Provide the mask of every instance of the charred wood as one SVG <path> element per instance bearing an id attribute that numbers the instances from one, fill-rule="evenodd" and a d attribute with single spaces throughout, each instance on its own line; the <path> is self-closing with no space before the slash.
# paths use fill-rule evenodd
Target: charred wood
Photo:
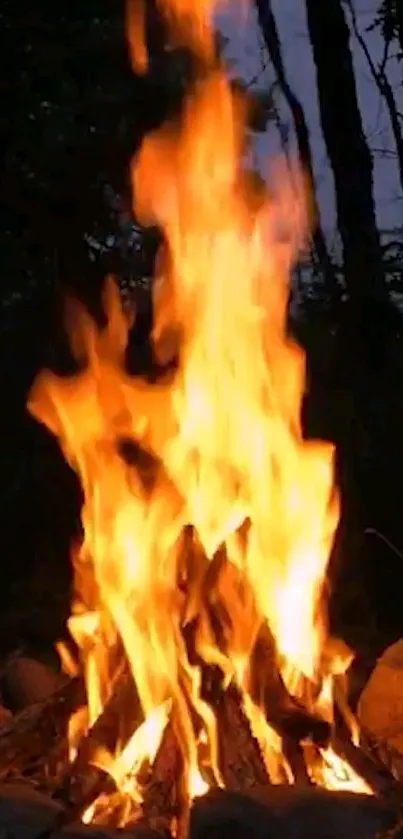
<path id="1" fill-rule="evenodd" d="M 114 755 L 119 744 L 125 744 L 144 719 L 142 710 L 136 687 L 130 672 L 125 670 L 117 682 L 116 687 L 104 709 L 86 736 L 81 741 L 74 761 L 66 764 L 62 782 L 55 796 L 68 806 L 72 813 L 78 816 L 98 795 L 114 790 L 114 785 L 111 776 L 95 765 L 97 753 L 102 749 Z"/>
<path id="2" fill-rule="evenodd" d="M 300 744 L 294 740 L 288 737 L 283 737 L 282 742 L 282 751 L 292 772 L 294 783 L 304 786 L 308 786 L 312 785 L 312 781 L 309 775 L 307 768 L 303 750 Z"/>
<path id="3" fill-rule="evenodd" d="M 253 735 L 247 718 L 242 708 L 240 694 L 234 686 L 230 686 L 226 691 L 222 691 L 214 705 L 216 713 L 219 750 L 220 769 L 227 789 L 235 791 L 248 790 L 256 786 L 269 783 L 269 780 L 258 742 Z"/>
<path id="4" fill-rule="evenodd" d="M 85 689 L 80 679 L 73 679 L 66 682 L 58 691 L 42 702 L 29 706 L 18 714 L 0 729 L 0 781 L 26 777 L 35 779 L 35 783 L 49 790 L 60 775 L 60 768 L 67 760 L 67 727 L 71 714 L 85 703 Z"/>
<path id="5" fill-rule="evenodd" d="M 269 783 L 269 779 L 259 745 L 251 730 L 250 725 L 242 705 L 242 696 L 236 685 L 232 682 L 227 688 L 223 684 L 223 675 L 221 669 L 217 666 L 207 665 L 195 656 L 191 659 L 199 664 L 202 676 L 201 689 L 201 697 L 214 710 L 218 740 L 219 768 L 227 788 L 231 790 L 249 789 L 257 785 Z"/>
<path id="6" fill-rule="evenodd" d="M 226 690 L 213 690 L 212 683 L 215 677 L 210 667 L 210 702 L 216 713 L 218 741 L 219 767 L 226 787 L 230 790 L 243 790 L 270 783 L 258 743 L 253 736 L 247 719 L 242 708 L 240 694 L 233 685 Z M 187 823 L 188 793 L 185 784 L 183 755 L 181 751 L 179 736 L 173 719 L 168 724 L 144 791 L 143 819 L 154 829 L 170 829 L 174 822 L 180 825 L 179 835 L 184 835 L 184 827 Z M 205 697 L 208 691 L 204 685 Z"/>
<path id="7" fill-rule="evenodd" d="M 56 791 L 54 795 L 54 799 L 63 804 L 66 808 L 66 814 L 61 820 L 60 827 L 72 822 L 81 818 L 88 806 L 102 794 L 112 794 L 116 788 L 113 780 L 110 775 L 98 767 L 90 764 L 88 764 L 78 770 L 76 766 L 73 774 L 67 769 L 67 778 L 65 774 L 62 785 Z"/>
<path id="8" fill-rule="evenodd" d="M 188 793 L 185 786 L 186 780 L 184 776 L 184 760 L 174 719 L 170 718 L 166 727 L 155 759 L 144 787 L 141 823 L 163 834 L 170 835 L 172 826 L 176 827 L 175 833 L 183 835 L 185 825 L 187 828 L 188 808 Z M 182 828 L 178 831 L 178 826 Z"/>
<path id="9" fill-rule="evenodd" d="M 331 727 L 328 722 L 310 712 L 294 697 L 290 695 L 281 676 L 276 658 L 274 641 L 267 625 L 262 625 L 251 658 L 250 670 L 251 676 L 250 692 L 253 700 L 261 707 L 265 708 L 267 720 L 281 736 L 299 742 L 303 740 L 310 740 L 321 747 L 327 745 L 330 739 Z"/>
<path id="10" fill-rule="evenodd" d="M 395 779 L 393 775 L 389 769 L 377 760 L 376 760 L 361 746 L 355 746 L 353 742 L 348 737 L 337 734 L 332 739 L 331 745 L 336 754 L 347 761 L 351 766 L 369 785 L 373 790 L 376 796 L 392 804 L 392 805 L 401 803 L 403 799 L 403 785 Z"/>
<path id="11" fill-rule="evenodd" d="M 328 745 L 332 728 L 327 721 L 312 713 L 299 701 L 289 693 L 280 672 L 278 661 L 278 654 L 274 638 L 267 623 L 262 623 L 250 656 L 249 669 L 248 692 L 257 706 L 265 709 L 267 720 L 279 735 L 296 741 L 309 740 L 321 746 Z M 227 579 L 234 586 L 242 587 L 253 609 L 253 595 L 244 580 L 239 578 L 239 570 L 229 561 L 224 545 L 217 551 L 212 561 L 208 563 L 199 544 L 195 538 L 188 546 L 188 552 L 192 559 L 192 587 L 201 593 L 196 601 L 208 604 L 207 610 L 211 630 L 218 648 L 224 655 L 229 654 L 227 640 L 223 632 L 223 627 L 231 627 L 231 619 L 226 606 L 215 594 L 220 590 L 222 579 Z M 190 662 L 206 670 L 205 666 L 198 654 L 196 640 L 200 618 L 197 614 L 183 629 L 183 633 Z M 238 531 L 240 538 L 248 540 L 248 524 L 246 520 Z M 315 687 L 310 686 L 313 693 Z"/>

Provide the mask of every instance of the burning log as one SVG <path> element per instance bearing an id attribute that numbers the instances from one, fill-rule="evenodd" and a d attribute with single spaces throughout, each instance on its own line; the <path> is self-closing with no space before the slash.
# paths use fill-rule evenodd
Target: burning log
<path id="1" fill-rule="evenodd" d="M 75 759 L 65 767 L 65 772 L 62 783 L 57 792 L 57 797 L 67 805 L 72 814 L 80 814 L 97 796 L 114 788 L 114 784 L 109 774 L 94 765 L 99 750 L 106 750 L 113 756 L 116 752 L 118 744 L 125 744 L 144 719 L 137 691 L 131 674 L 126 669 L 117 682 L 116 687 L 104 709 L 87 734 L 80 742 Z"/>
<path id="2" fill-rule="evenodd" d="M 373 790 L 377 797 L 393 804 L 401 804 L 403 796 L 403 787 L 401 783 L 393 777 L 392 772 L 385 766 L 373 759 L 369 751 L 365 750 L 362 745 L 356 747 L 348 736 L 341 734 L 336 734 L 332 739 L 332 747 L 335 753 L 342 759 L 347 761 L 354 771 L 364 779 Z"/>
<path id="3" fill-rule="evenodd" d="M 300 744 L 289 737 L 283 737 L 282 742 L 282 751 L 293 775 L 294 783 L 304 786 L 311 786 L 313 782 L 309 775 L 306 764 L 303 749 Z"/>
<path id="4" fill-rule="evenodd" d="M 266 719 L 279 735 L 291 744 L 305 740 L 309 740 L 318 745 L 325 746 L 330 742 L 331 726 L 327 721 L 311 712 L 296 698 L 289 693 L 280 672 L 275 641 L 267 623 L 262 622 L 250 656 L 249 669 L 249 690 L 250 696 L 258 706 L 265 709 Z M 247 582 L 241 578 L 238 570 L 228 558 L 225 546 L 221 546 L 210 563 L 203 554 L 196 538 L 190 551 L 195 566 L 199 568 L 199 574 L 204 575 L 203 588 L 204 602 L 210 603 L 209 612 L 211 625 L 214 629 L 215 641 L 221 652 L 228 653 L 222 633 L 222 624 L 230 623 L 225 604 L 220 602 L 213 607 L 211 603 L 216 599 L 215 590 L 220 587 L 220 578 L 224 577 L 241 586 L 246 590 Z M 194 637 L 197 631 L 197 618 L 192 625 L 186 627 L 184 633 L 190 657 L 200 667 L 205 670 L 205 666 L 196 651 Z M 246 519 L 237 532 L 246 542 L 249 524 Z M 248 597 L 252 602 L 253 596 L 252 591 L 248 591 Z M 217 619 L 218 609 L 221 620 Z"/>
<path id="5" fill-rule="evenodd" d="M 261 627 L 252 655 L 250 667 L 251 677 L 250 693 L 255 702 L 265 708 L 267 720 L 280 735 L 292 741 L 310 740 L 321 747 L 327 745 L 330 740 L 331 728 L 327 721 L 311 713 L 294 697 L 289 694 L 280 673 L 275 654 L 275 645 L 268 626 L 264 623 Z"/>
<path id="6" fill-rule="evenodd" d="M 234 685 L 216 693 L 213 703 L 217 721 L 219 768 L 227 789 L 235 791 L 249 789 L 266 784 L 269 780 L 259 746 L 252 734 L 248 721 L 242 709 L 240 695 Z M 188 813 L 188 791 L 185 786 L 184 763 L 179 741 L 178 731 L 174 716 L 170 720 L 165 731 L 144 792 L 143 818 L 152 828 L 169 829 L 174 821 L 180 824 L 179 834 L 183 836 L 186 830 Z"/>
<path id="7" fill-rule="evenodd" d="M 57 784 L 57 778 L 60 773 L 60 764 L 67 761 L 67 732 L 68 722 L 73 712 L 85 703 L 85 691 L 82 681 L 78 679 L 71 679 L 47 699 L 28 707 L 22 711 L 0 729 L 0 780 L 33 776 L 38 784 L 42 782 L 48 790 L 51 783 Z"/>
<path id="8" fill-rule="evenodd" d="M 54 799 L 66 805 L 67 809 L 67 815 L 62 817 L 60 826 L 64 826 L 67 823 L 80 819 L 87 808 L 102 794 L 113 794 L 115 787 L 113 780 L 110 775 L 98 767 L 89 764 L 78 773 L 76 769 L 75 774 L 68 773 L 64 779 L 62 785 L 55 791 Z"/>
<path id="9" fill-rule="evenodd" d="M 221 693 L 214 706 L 216 712 L 219 743 L 220 768 L 227 789 L 235 791 L 252 789 L 256 786 L 268 783 L 269 780 L 259 746 L 252 734 L 248 721 L 242 709 L 240 695 L 234 686 L 230 686 L 226 691 Z"/>
<path id="10" fill-rule="evenodd" d="M 151 829 L 170 834 L 171 825 L 180 825 L 179 835 L 186 833 L 189 806 L 188 799 L 188 792 L 184 785 L 186 781 L 184 774 L 184 762 L 174 718 L 171 717 L 165 730 L 148 778 L 144 788 L 144 794 L 141 823 L 151 827 Z"/>

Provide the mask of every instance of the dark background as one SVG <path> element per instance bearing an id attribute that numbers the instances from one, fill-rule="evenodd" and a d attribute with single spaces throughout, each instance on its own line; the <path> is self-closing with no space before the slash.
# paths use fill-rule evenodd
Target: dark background
<path id="1" fill-rule="evenodd" d="M 125 46 L 123 5 L 117 0 L 75 0 L 58 4 L 3 1 L 1 16 L 7 34 L 1 58 L 2 143 L 1 200 L 2 205 L 0 315 L 0 653 L 20 645 L 42 648 L 52 644 L 63 629 L 70 602 L 71 576 L 68 547 L 79 526 L 80 494 L 76 479 L 64 462 L 53 439 L 25 413 L 26 394 L 36 372 L 46 364 L 62 370 L 70 360 L 62 329 L 62 310 L 65 291 L 73 291 L 99 316 L 102 279 L 109 270 L 117 273 L 123 298 L 133 295 L 142 311 L 140 326 L 132 337 L 132 359 L 145 374 L 151 365 L 147 337 L 150 320 L 149 278 L 159 239 L 157 230 L 142 231 L 131 217 L 128 164 L 144 133 L 178 111 L 192 74 L 192 58 L 183 51 L 164 53 L 165 30 L 152 5 L 148 4 L 149 73 L 141 79 L 132 72 Z M 305 432 L 335 441 L 343 505 L 342 518 L 332 558 L 329 588 L 333 627 L 359 650 L 378 649 L 403 632 L 403 368 L 402 315 L 394 302 L 396 292 L 403 292 L 403 249 L 399 242 L 385 245 L 376 223 L 373 194 L 373 164 L 358 105 L 346 4 L 338 0 L 301 0 L 306 6 L 309 34 L 315 65 L 321 125 L 336 188 L 340 258 L 331 255 L 319 223 L 313 232 L 309 266 L 311 281 L 302 293 L 302 303 L 289 325 L 308 352 L 309 390 L 304 409 Z M 312 153 L 303 109 L 287 79 L 275 17 L 269 0 L 255 0 L 258 20 L 276 84 L 288 104 L 293 121 L 299 154 L 308 175 L 312 174 Z M 403 195 L 403 87 L 389 84 L 387 65 L 374 68 L 373 83 L 388 109 L 395 142 L 397 190 Z M 374 21 L 389 48 L 403 56 L 403 5 L 396 0 L 381 0 Z M 275 108 L 271 90 L 243 90 L 253 101 L 253 130 L 269 126 Z"/>

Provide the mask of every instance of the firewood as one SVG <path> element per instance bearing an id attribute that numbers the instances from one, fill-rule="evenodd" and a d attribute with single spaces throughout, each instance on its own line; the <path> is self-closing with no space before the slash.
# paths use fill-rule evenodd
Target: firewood
<path id="1" fill-rule="evenodd" d="M 312 785 L 312 781 L 309 775 L 307 768 L 303 750 L 300 743 L 288 737 L 282 737 L 282 751 L 292 772 L 294 783 L 299 785 L 306 786 Z"/>
<path id="2" fill-rule="evenodd" d="M 210 699 L 216 713 L 219 757 L 219 767 L 226 787 L 231 790 L 249 789 L 269 782 L 268 777 L 258 743 L 252 735 L 248 721 L 242 709 L 240 695 L 233 685 L 225 690 L 214 691 L 214 700 L 211 694 Z M 184 786 L 184 762 L 174 718 L 171 718 L 166 728 L 146 785 L 144 790 L 143 817 L 145 823 L 154 829 L 169 830 L 175 822 L 177 835 L 186 835 L 188 808 L 188 792 Z"/>
<path id="3" fill-rule="evenodd" d="M 87 808 L 102 794 L 113 794 L 116 789 L 115 783 L 110 775 L 98 767 L 90 764 L 82 767 L 78 773 L 77 768 L 74 775 L 69 773 L 69 764 L 63 778 L 63 783 L 54 791 L 54 799 L 64 805 L 66 810 L 57 827 L 62 827 L 74 821 L 79 821 Z"/>
<path id="4" fill-rule="evenodd" d="M 252 735 L 249 724 L 242 710 L 239 693 L 234 686 L 222 691 L 214 699 L 214 708 L 216 712 L 220 770 L 227 788 L 234 790 L 248 789 L 268 782 L 267 774 L 258 744 Z M 178 825 L 176 832 L 180 835 L 186 835 L 188 794 L 183 785 L 184 781 L 183 772 L 184 764 L 174 720 L 170 719 L 165 731 L 144 792 L 143 817 L 152 828 L 165 829 L 169 830 L 174 822 Z"/>
<path id="5" fill-rule="evenodd" d="M 176 836 L 186 834 L 188 811 L 188 792 L 185 787 L 184 766 L 184 759 L 179 743 L 178 733 L 175 724 L 174 715 L 172 715 L 165 729 L 154 761 L 150 770 L 149 776 L 144 786 L 141 823 L 155 830 L 169 835 L 173 826 L 181 826 L 181 830 L 175 829 Z"/>
<path id="6" fill-rule="evenodd" d="M 393 776 L 389 769 L 379 761 L 375 760 L 362 746 L 355 746 L 349 737 L 343 732 L 334 735 L 331 742 L 331 746 L 337 755 L 347 760 L 351 766 L 370 786 L 378 797 L 392 804 L 402 802 L 403 798 L 403 785 L 397 780 Z"/>
<path id="7" fill-rule="evenodd" d="M 233 683 L 226 687 L 223 683 L 223 675 L 219 666 L 207 665 L 201 660 L 193 648 L 191 662 L 199 666 L 201 671 L 201 697 L 214 710 L 218 740 L 219 766 L 223 778 L 228 789 L 248 789 L 256 785 L 268 783 L 269 780 L 258 742 L 253 735 L 249 723 L 242 706 L 242 696 L 237 686 Z M 192 646 L 190 633 L 186 637 L 188 648 Z"/>
<path id="8" fill-rule="evenodd" d="M 248 690 L 256 705 L 265 709 L 267 721 L 280 735 L 295 741 L 310 740 L 318 745 L 324 746 L 328 744 L 331 733 L 331 727 L 328 722 L 311 712 L 297 699 L 289 694 L 279 669 L 278 656 L 274 638 L 267 623 L 262 622 L 249 660 L 249 679 Z M 224 604 L 210 595 L 220 589 L 220 575 L 230 576 L 235 584 L 239 579 L 239 571 L 229 560 L 224 546 L 220 547 L 211 562 L 206 560 L 199 542 L 195 539 L 186 546 L 192 561 L 193 585 L 200 586 L 200 599 L 206 604 L 211 628 L 218 648 L 224 655 L 228 653 L 226 640 L 222 631 L 222 625 L 230 625 L 230 618 Z M 197 614 L 182 630 L 187 649 L 189 660 L 203 669 L 204 663 L 198 654 L 196 641 L 199 618 Z M 246 529 L 245 521 L 239 532 Z M 252 600 L 252 595 L 248 591 L 248 597 Z M 248 584 L 242 581 L 243 587 Z"/>
<path id="9" fill-rule="evenodd" d="M 305 839 L 310 836 L 319 839 L 374 839 L 379 832 L 392 827 L 397 822 L 397 811 L 368 796 L 342 792 L 332 792 L 314 787 L 272 785 L 242 795 L 216 789 L 203 798 L 195 801 L 191 809 L 189 839 L 272 839 Z"/>
<path id="10" fill-rule="evenodd" d="M 331 733 L 331 727 L 329 723 L 309 711 L 294 697 L 289 694 L 280 673 L 276 657 L 275 645 L 268 626 L 262 623 L 252 655 L 250 665 L 251 680 L 250 691 L 252 697 L 259 706 L 265 708 L 267 721 L 281 736 L 299 742 L 303 740 L 310 740 L 318 745 L 324 746 L 328 744 Z"/>
<path id="11" fill-rule="evenodd" d="M 144 719 L 144 715 L 133 679 L 128 669 L 123 669 L 112 694 L 103 711 L 87 734 L 80 742 L 75 759 L 71 763 L 65 762 L 63 775 L 54 793 L 55 800 L 62 803 L 64 808 L 56 824 L 57 831 L 63 831 L 74 821 L 78 821 L 88 806 L 100 796 L 104 795 L 111 796 L 116 790 L 115 784 L 111 776 L 96 765 L 97 752 L 100 748 L 105 749 L 113 755 L 119 748 L 123 747 Z M 160 802 L 164 814 L 164 804 L 159 800 L 158 795 L 153 794 L 156 801 L 154 811 L 158 812 Z M 142 821 L 147 830 L 151 827 L 153 819 L 151 815 Z M 156 760 L 155 772 L 159 773 L 159 765 Z M 161 775 L 157 782 L 161 785 Z"/>
<path id="12" fill-rule="evenodd" d="M 267 784 L 269 780 L 258 742 L 252 734 L 250 726 L 242 707 L 240 694 L 232 684 L 227 690 L 222 691 L 217 701 L 214 705 L 217 718 L 217 731 L 219 743 L 219 753 L 220 767 L 226 788 L 230 790 L 247 790 L 262 784 Z"/>
<path id="13" fill-rule="evenodd" d="M 59 761 L 67 761 L 67 741 L 66 737 L 68 722 L 72 713 L 85 703 L 85 691 L 82 681 L 78 679 L 70 679 L 58 691 L 45 700 L 28 707 L 15 716 L 0 729 L 0 780 L 24 777 L 34 778 L 37 783 L 48 789 L 52 782 L 53 775 L 59 771 Z"/>
<path id="14" fill-rule="evenodd" d="M 88 733 L 80 742 L 75 759 L 70 763 L 66 763 L 63 779 L 56 793 L 56 797 L 67 805 L 71 813 L 79 814 L 101 793 L 109 791 L 115 787 L 110 776 L 95 765 L 97 754 L 101 748 L 114 755 L 118 747 L 126 744 L 133 733 L 144 720 L 142 708 L 131 673 L 126 668 L 116 683 L 116 687 L 104 709 Z"/>

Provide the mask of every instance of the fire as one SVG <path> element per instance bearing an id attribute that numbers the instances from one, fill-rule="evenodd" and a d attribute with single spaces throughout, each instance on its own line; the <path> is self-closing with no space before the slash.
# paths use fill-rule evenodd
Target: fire
<path id="1" fill-rule="evenodd" d="M 156 0 L 156 7 L 163 18 L 166 27 L 169 31 L 170 41 L 175 45 L 184 45 L 190 48 L 196 57 L 206 62 L 213 60 L 214 56 L 214 36 L 211 21 L 215 8 L 221 4 L 215 0 L 170 0 Z M 148 66 L 146 39 L 147 0 L 127 0 L 126 9 L 128 44 L 133 67 L 136 72 L 145 72 Z M 151 16 L 153 11 L 151 6 Z"/>
<path id="2" fill-rule="evenodd" d="M 89 706 L 71 720 L 72 758 L 113 695 L 119 680 L 130 675 L 139 703 L 121 709 L 122 734 L 94 751 L 91 761 L 111 775 L 125 802 L 141 803 L 143 774 L 153 762 L 170 719 L 175 719 L 189 798 L 202 794 L 212 784 L 222 785 L 216 713 L 202 690 L 203 675 L 210 667 L 221 673 L 220 691 L 235 684 L 273 782 L 294 780 L 279 737 L 268 721 L 261 688 L 271 667 L 278 669 L 289 693 L 324 719 L 332 720 L 333 685 L 349 662 L 347 654 L 329 650 L 324 590 L 329 553 L 339 514 L 333 474 L 333 448 L 326 443 L 303 440 L 299 417 L 304 387 L 304 355 L 288 336 L 286 324 L 290 269 L 307 232 L 303 179 L 277 165 L 271 175 L 270 191 L 264 195 L 253 187 L 242 165 L 245 148 L 245 108 L 233 95 L 224 74 L 215 68 L 193 90 L 179 122 L 168 125 L 146 138 L 133 164 L 133 188 L 137 212 L 145 223 L 159 224 L 165 239 L 155 291 L 154 348 L 157 355 L 173 348 L 178 355 L 178 371 L 155 385 L 128 376 L 123 365 L 129 326 L 111 279 L 104 289 L 107 328 L 99 329 L 78 304 L 69 305 L 71 343 L 82 369 L 68 380 L 46 370 L 39 375 L 28 398 L 31 412 L 57 436 L 67 459 L 78 472 L 84 490 L 83 543 L 74 554 L 77 592 L 69 629 L 79 649 Z M 211 3 L 170 1 L 165 8 L 178 33 L 212 53 Z M 370 791 L 361 778 L 327 746 L 314 751 L 306 744 L 305 755 L 313 779 L 324 786 Z M 138 458 L 133 467 L 122 454 L 122 442 L 135 440 Z M 99 798 L 83 815 L 87 822 L 109 804 Z M 274 661 L 262 657 L 258 650 L 273 639 Z M 70 672 L 74 666 L 64 652 Z"/>

